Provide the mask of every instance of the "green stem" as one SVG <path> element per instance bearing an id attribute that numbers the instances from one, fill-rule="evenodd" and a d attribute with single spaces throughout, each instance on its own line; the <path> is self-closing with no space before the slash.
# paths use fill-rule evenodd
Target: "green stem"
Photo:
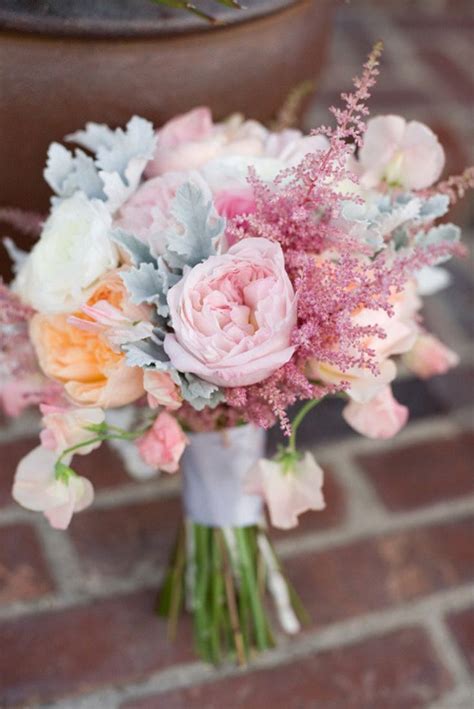
<path id="1" fill-rule="evenodd" d="M 299 427 L 304 418 L 321 400 L 318 399 L 307 401 L 300 409 L 291 423 L 291 428 L 292 432 L 289 440 L 288 449 L 294 452 L 296 449 L 296 434 Z"/>
<path id="2" fill-rule="evenodd" d="M 246 528 L 238 527 L 234 529 L 241 563 L 242 575 L 241 583 L 245 586 L 245 590 L 248 597 L 255 625 L 256 642 L 258 650 L 265 650 L 268 646 L 267 630 L 265 620 L 265 615 L 258 592 L 257 580 L 252 563 L 251 554 L 248 543 Z"/>

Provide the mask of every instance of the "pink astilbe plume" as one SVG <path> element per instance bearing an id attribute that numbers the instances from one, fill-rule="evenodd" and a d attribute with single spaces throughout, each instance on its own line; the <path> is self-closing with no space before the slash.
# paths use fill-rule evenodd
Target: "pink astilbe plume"
<path id="1" fill-rule="evenodd" d="M 451 204 L 455 204 L 458 200 L 463 198 L 468 189 L 474 189 L 474 165 L 465 169 L 463 173 L 459 175 L 454 175 L 438 183 L 430 189 L 426 191 L 429 194 L 445 194 L 449 199 Z"/>
<path id="2" fill-rule="evenodd" d="M 255 198 L 255 211 L 231 222 L 228 229 L 231 239 L 257 236 L 280 242 L 285 255 L 285 265 L 298 297 L 298 322 L 292 336 L 295 352 L 290 362 L 260 384 L 242 389 L 227 391 L 227 403 L 240 409 L 246 419 L 266 428 L 278 418 L 285 433 L 290 431 L 285 409 L 299 399 L 318 398 L 348 386 L 342 375 L 354 367 L 366 369 L 377 375 L 379 371 L 374 352 L 367 344 L 371 337 L 385 338 L 385 332 L 376 326 L 358 325 L 353 316 L 362 310 L 383 311 L 393 316 L 392 298 L 404 289 L 416 270 L 450 256 L 460 248 L 454 244 L 437 244 L 427 248 L 417 248 L 416 236 L 421 226 L 414 227 L 410 243 L 398 254 L 391 248 L 372 247 L 362 240 L 343 217 L 342 210 L 348 197 L 341 186 L 349 180 L 357 184 L 358 178 L 351 172 L 350 165 L 354 150 L 362 144 L 368 113 L 366 102 L 378 74 L 378 65 L 382 47 L 379 42 L 370 54 L 361 76 L 354 79 L 354 92 L 342 95 L 343 107 L 330 109 L 337 121 L 334 129 L 325 127 L 312 134 L 323 133 L 329 141 L 327 149 L 308 153 L 298 165 L 282 172 L 272 185 L 264 184 L 251 169 L 249 179 Z M 316 385 L 305 377 L 307 360 L 322 361 L 342 373 L 338 386 Z M 362 199 L 351 194 L 350 201 L 363 203 Z"/>
<path id="3" fill-rule="evenodd" d="M 29 337 L 28 322 L 34 312 L 29 307 L 22 304 L 18 297 L 10 291 L 0 279 L 0 404 L 8 415 L 17 416 L 28 406 L 43 403 L 56 403 L 62 399 L 62 388 L 57 384 L 46 379 L 39 370 L 34 350 Z"/>

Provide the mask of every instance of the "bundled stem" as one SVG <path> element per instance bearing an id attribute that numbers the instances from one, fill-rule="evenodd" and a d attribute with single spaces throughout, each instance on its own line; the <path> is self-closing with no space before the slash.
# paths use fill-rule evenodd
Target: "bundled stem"
<path id="1" fill-rule="evenodd" d="M 275 609 L 283 630 L 290 633 L 297 632 L 304 617 L 300 601 L 285 579 L 275 553 L 264 532 L 258 525 L 221 529 L 190 522 L 181 527 L 169 570 L 160 594 L 157 612 L 168 618 L 168 636 L 174 639 L 178 612 L 182 606 L 186 585 L 189 593 L 188 610 L 193 613 L 195 642 L 198 654 L 207 661 L 217 664 L 230 657 L 240 665 L 246 664 L 256 651 L 260 652 L 275 646 L 266 602 L 268 594 L 273 598 Z"/>

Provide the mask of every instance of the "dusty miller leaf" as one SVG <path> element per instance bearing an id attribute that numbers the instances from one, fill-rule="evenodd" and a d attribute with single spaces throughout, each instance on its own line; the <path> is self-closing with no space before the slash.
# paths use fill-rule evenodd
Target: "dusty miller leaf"
<path id="1" fill-rule="evenodd" d="M 92 198 L 105 199 L 105 194 L 103 188 L 103 183 L 99 176 L 93 159 L 80 150 L 76 150 L 74 155 L 63 146 L 57 143 L 52 143 L 49 148 L 46 167 L 44 171 L 45 180 L 59 197 L 66 198 L 71 196 L 79 190 L 85 193 L 87 197 Z"/>
<path id="2" fill-rule="evenodd" d="M 162 316 L 167 316 L 169 312 L 167 301 L 167 292 L 180 278 L 171 272 L 160 257 L 156 266 L 152 263 L 143 263 L 137 268 L 133 268 L 120 274 L 130 296 L 131 301 L 136 304 L 146 303 L 155 305 L 157 309 L 158 314 Z"/>
<path id="3" fill-rule="evenodd" d="M 200 411 L 207 407 L 214 408 L 225 399 L 223 392 L 217 385 L 207 382 L 192 374 L 188 373 L 180 376 L 181 389 L 183 398 L 190 403 L 193 408 Z"/>
<path id="4" fill-rule="evenodd" d="M 130 256 L 134 265 L 138 266 L 143 263 L 148 263 L 157 266 L 157 259 L 152 255 L 148 246 L 134 236 L 121 229 L 115 229 L 112 235 L 112 240 L 124 248 Z"/>
<path id="5" fill-rule="evenodd" d="M 213 214 L 213 207 L 212 200 L 207 201 L 203 191 L 194 184 L 187 182 L 180 187 L 171 206 L 171 213 L 182 226 L 181 233 L 175 230 L 171 231 L 166 235 L 167 249 L 165 258 L 171 267 L 182 269 L 186 266 L 192 267 L 205 260 L 210 256 L 216 253 L 215 242 L 222 233 L 225 226 L 225 220 Z"/>

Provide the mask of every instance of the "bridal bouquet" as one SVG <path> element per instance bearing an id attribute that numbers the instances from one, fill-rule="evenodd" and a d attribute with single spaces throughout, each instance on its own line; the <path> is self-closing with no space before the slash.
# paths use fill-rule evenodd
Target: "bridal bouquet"
<path id="1" fill-rule="evenodd" d="M 265 530 L 263 503 L 272 526 L 293 528 L 304 511 L 324 509 L 323 472 L 312 455 L 298 451 L 295 438 L 303 416 L 327 395 L 345 398 L 344 418 L 358 433 L 375 438 L 393 437 L 407 421 L 408 411 L 391 395 L 399 358 L 420 377 L 441 373 L 457 363 L 457 355 L 422 328 L 421 296 L 445 285 L 449 274 L 438 265 L 460 250 L 460 228 L 438 220 L 473 181 L 472 171 L 439 183 L 444 163 L 444 150 L 428 126 L 393 115 L 366 120 L 366 101 L 376 76 L 380 47 L 375 48 L 341 109 L 333 109 L 335 128 L 322 127 L 306 136 L 289 127 L 273 131 L 237 115 L 215 125 L 207 107 L 176 117 L 156 132 L 148 121 L 134 116 L 123 130 L 92 123 L 66 138 L 82 147 L 72 152 L 56 142 L 50 146 L 44 177 L 54 192 L 51 211 L 30 254 L 5 241 L 17 269 L 13 283 L 0 289 L 1 399 L 8 414 L 17 415 L 28 405 L 39 406 L 42 416 L 41 443 L 18 463 L 12 495 L 21 506 L 43 513 L 53 527 L 61 529 L 93 501 L 93 482 L 74 472 L 74 457 L 92 453 L 105 441 L 128 441 L 152 469 L 183 474 L 184 518 L 160 597 L 158 610 L 168 616 L 172 633 L 182 604 L 193 613 L 197 648 L 202 656 L 215 662 L 229 654 L 241 662 L 274 643 L 266 598 L 273 599 L 277 619 L 287 633 L 297 632 L 305 614 L 279 563 Z M 285 432 L 286 443 L 271 460 L 264 457 L 264 430 L 276 424 Z M 130 429 L 119 427 L 112 411 L 131 404 L 135 406 L 137 424 Z M 286 411 L 297 402 L 305 402 L 292 422 Z"/>

